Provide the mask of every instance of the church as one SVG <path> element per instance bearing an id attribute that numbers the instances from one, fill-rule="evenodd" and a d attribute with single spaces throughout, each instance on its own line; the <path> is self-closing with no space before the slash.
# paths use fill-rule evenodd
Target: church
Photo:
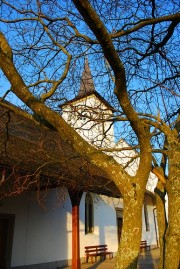
<path id="1" fill-rule="evenodd" d="M 72 170 L 67 173 L 68 168 L 63 158 L 61 169 L 57 166 L 51 167 L 44 174 L 44 178 L 48 179 L 49 185 L 29 191 L 23 191 L 21 195 L 6 197 L 0 200 L 0 269 L 7 269 L 11 268 L 16 269 L 54 269 L 69 265 L 73 263 L 73 259 L 77 260 L 78 255 L 81 263 L 85 262 L 85 246 L 94 245 L 107 244 L 109 249 L 115 255 L 118 248 L 118 244 L 121 239 L 121 232 L 123 221 L 123 201 L 120 195 L 115 191 L 113 186 L 107 184 L 101 185 L 101 175 L 94 177 L 99 172 L 93 170 L 93 167 L 86 168 L 86 174 L 84 171 L 86 165 L 81 160 L 81 166 L 76 174 L 78 164 L 74 163 Z M 107 153 L 112 155 L 121 165 L 125 165 L 131 157 L 137 153 L 133 150 L 129 151 L 118 151 L 117 149 L 123 147 L 128 144 L 122 139 L 115 143 L 114 130 L 112 120 L 114 109 L 95 89 L 91 73 L 87 59 L 86 58 L 79 91 L 75 98 L 61 105 L 62 116 L 83 138 L 96 147 L 103 150 L 116 148 L 115 152 Z M 44 142 L 49 138 L 47 134 L 45 138 L 45 131 L 42 135 L 38 128 L 30 122 L 15 118 L 13 123 L 11 144 L 13 155 L 1 157 L 0 171 L 2 179 L 7 168 L 12 160 L 20 163 L 16 154 L 15 149 L 20 141 L 25 141 L 29 144 L 30 138 L 35 140 L 38 139 Z M 142 240 L 146 240 L 148 245 L 152 248 L 158 247 L 158 231 L 156 215 L 156 208 L 155 197 L 151 189 L 157 180 L 151 175 L 147 186 L 142 213 L 143 224 L 142 231 Z M 20 162 L 29 167 L 31 161 L 34 168 L 33 160 L 37 155 L 31 155 L 31 159 L 23 156 Z M 138 160 L 126 168 L 127 172 L 132 175 L 135 173 L 138 164 Z M 55 178 L 54 171 L 55 169 L 61 177 L 62 184 L 53 184 Z M 48 150 L 57 151 L 57 146 L 65 151 L 69 152 L 69 148 L 60 147 L 60 141 L 56 146 L 50 145 Z M 70 182 L 79 188 L 76 197 L 73 192 L 68 189 Z M 33 154 L 34 149 L 32 145 L 28 146 L 24 143 L 24 155 L 28 147 L 28 154 Z M 44 159 L 44 152 L 39 151 L 39 159 Z M 1 136 L 1 145 L 5 139 Z M 73 173 L 77 176 L 74 178 L 70 177 Z M 55 137 L 53 141 L 58 141 Z"/>

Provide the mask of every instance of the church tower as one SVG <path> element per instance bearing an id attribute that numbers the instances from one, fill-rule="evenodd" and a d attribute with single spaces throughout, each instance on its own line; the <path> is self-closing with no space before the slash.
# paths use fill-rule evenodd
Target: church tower
<path id="1" fill-rule="evenodd" d="M 85 139 L 96 146 L 101 147 L 112 147 L 114 144 L 114 130 L 112 121 L 111 121 L 113 114 L 114 109 L 95 89 L 95 88 L 87 58 L 86 58 L 79 91 L 76 97 L 62 105 L 62 115 L 65 120 Z"/>

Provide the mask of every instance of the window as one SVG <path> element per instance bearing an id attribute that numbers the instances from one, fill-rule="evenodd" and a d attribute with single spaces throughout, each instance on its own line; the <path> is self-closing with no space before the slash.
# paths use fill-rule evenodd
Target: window
<path id="1" fill-rule="evenodd" d="M 144 215 L 145 221 L 146 231 L 150 231 L 149 221 L 148 212 L 147 205 L 144 205 Z"/>
<path id="2" fill-rule="evenodd" d="M 85 199 L 85 234 L 92 233 L 93 233 L 94 229 L 94 218 L 93 214 L 94 216 L 93 200 L 91 195 L 89 194 L 91 193 L 87 193 Z"/>

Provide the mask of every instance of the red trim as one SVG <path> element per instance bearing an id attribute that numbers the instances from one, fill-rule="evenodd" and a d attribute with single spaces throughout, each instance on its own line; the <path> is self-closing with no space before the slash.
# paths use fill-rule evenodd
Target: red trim
<path id="1" fill-rule="evenodd" d="M 73 191 L 75 190 L 69 190 L 70 200 L 71 198 L 72 210 L 72 269 L 79 269 L 81 268 L 80 261 L 80 248 L 79 229 L 79 206 L 80 202 L 83 192 Z"/>
<path id="2" fill-rule="evenodd" d="M 72 269 L 80 269 L 80 248 L 79 231 L 79 206 L 77 205 L 73 206 L 72 207 Z"/>

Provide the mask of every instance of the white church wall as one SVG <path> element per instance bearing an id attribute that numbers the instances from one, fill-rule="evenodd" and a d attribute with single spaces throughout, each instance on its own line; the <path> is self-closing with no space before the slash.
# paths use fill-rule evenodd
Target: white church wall
<path id="1" fill-rule="evenodd" d="M 158 180 L 158 179 L 151 171 L 149 177 L 146 187 L 146 189 L 154 193 L 154 190 L 157 184 Z"/>
<path id="2" fill-rule="evenodd" d="M 36 201 L 33 193 L 17 197 L 4 200 L 0 208 L 0 213 L 7 213 L 15 215 L 15 222 L 12 254 L 11 265 L 12 267 L 49 263 L 57 261 L 64 261 L 72 259 L 72 209 L 70 199 L 66 190 L 64 192 L 64 198 L 59 203 L 55 190 L 50 190 L 46 199 L 44 210 Z M 118 247 L 117 236 L 116 211 L 111 199 L 104 196 L 100 197 L 95 194 L 92 194 L 94 202 L 94 232 L 91 234 L 85 234 L 85 194 L 84 192 L 80 205 L 80 256 L 84 258 L 84 247 L 88 245 L 101 244 L 107 244 L 111 251 L 116 252 Z"/>
<path id="3" fill-rule="evenodd" d="M 70 198 L 66 195 L 65 201 L 63 200 L 58 206 L 58 203 L 55 191 L 51 190 L 47 196 L 46 207 L 47 208 L 43 209 L 35 202 L 31 203 L 28 224 L 27 245 L 27 249 L 26 264 L 33 264 L 44 263 L 62 260 L 71 259 L 71 235 L 72 229 L 70 224 L 72 223 Z"/>
<path id="4" fill-rule="evenodd" d="M 15 214 L 15 222 L 13 242 L 11 265 L 12 267 L 19 266 L 23 266 L 31 264 L 38 264 L 71 259 L 72 245 L 71 241 L 72 239 L 72 225 L 71 204 L 68 195 L 66 195 L 66 199 L 58 205 L 58 203 L 55 190 L 51 190 L 48 195 L 45 210 L 35 201 L 33 196 L 25 195 L 14 198 L 3 200 L 3 204 L 0 208 L 0 213 L 4 213 Z"/>
<path id="5" fill-rule="evenodd" d="M 92 245 L 107 244 L 110 251 L 116 252 L 118 247 L 117 234 L 116 212 L 113 204 L 111 199 L 109 197 L 109 199 L 105 196 L 99 196 L 95 194 L 92 195 L 94 202 L 94 231 L 93 233 L 85 234 L 85 194 L 84 194 L 81 201 L 80 208 L 80 243 L 81 241 L 80 247 L 81 257 L 84 257 L 84 247 L 90 245 Z"/>
<path id="6" fill-rule="evenodd" d="M 85 139 L 96 145 L 107 146 L 109 147 L 113 143 L 114 146 L 114 129 L 110 122 L 106 121 L 107 122 L 98 121 L 102 118 L 106 120 L 112 116 L 112 111 L 107 108 L 95 95 L 92 95 L 74 102 L 73 104 L 66 105 L 63 109 L 62 115 L 65 120 Z"/>
<path id="7" fill-rule="evenodd" d="M 135 175 L 138 168 L 139 162 L 139 157 L 136 158 L 137 153 L 136 152 L 136 151 L 132 149 L 128 150 L 118 151 L 116 150 L 130 147 L 123 139 L 121 139 L 116 143 L 115 147 L 116 151 L 115 151 L 112 153 L 111 154 L 117 162 L 123 166 L 127 166 L 125 165 L 132 159 L 130 158 L 134 158 L 134 159 L 125 169 L 129 175 L 133 176 Z M 146 185 L 146 189 L 152 192 L 154 192 L 154 190 L 156 186 L 158 180 L 156 176 L 155 176 L 151 171 Z"/>
<path id="8" fill-rule="evenodd" d="M 132 176 L 134 176 L 135 175 L 138 168 L 139 160 L 136 156 L 138 155 L 134 149 L 127 149 L 125 148 L 130 148 L 130 144 L 129 146 L 127 142 L 122 139 L 121 139 L 116 143 L 115 148 L 115 150 L 112 154 L 112 155 L 117 162 L 123 166 L 123 167 L 127 165 L 128 161 L 129 163 L 129 164 L 125 169 L 128 174 Z M 118 150 L 119 148 L 119 152 Z"/>
<path id="9" fill-rule="evenodd" d="M 147 205 L 148 215 L 149 226 L 149 230 L 147 232 L 146 228 L 144 212 L 144 210 L 142 210 L 142 240 L 146 240 L 148 245 L 150 245 L 156 247 L 157 247 L 158 234 L 157 221 L 155 207 L 151 205 Z"/>
<path id="10" fill-rule="evenodd" d="M 24 264 L 26 255 L 26 243 L 27 243 L 26 239 L 27 235 L 28 219 L 28 213 L 29 203 L 25 196 L 19 196 L 15 198 L 11 197 L 7 198 L 3 200 L 0 208 L 0 213 L 13 214 L 15 215 L 15 220 L 14 231 L 13 242 L 12 253 L 11 266 L 19 265 Z"/>

